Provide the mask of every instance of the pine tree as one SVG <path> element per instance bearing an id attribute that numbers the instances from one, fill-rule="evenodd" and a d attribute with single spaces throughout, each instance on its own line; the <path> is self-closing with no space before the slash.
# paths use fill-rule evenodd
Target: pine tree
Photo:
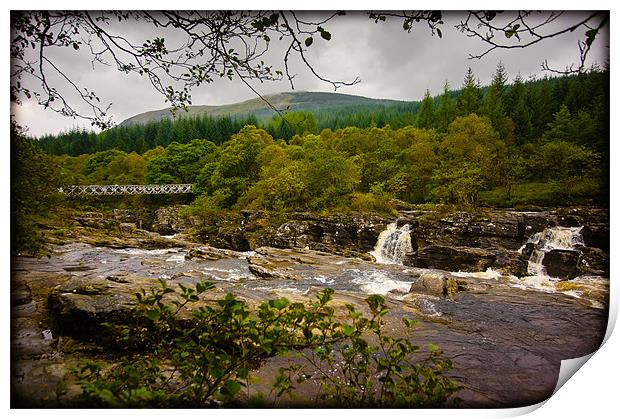
<path id="1" fill-rule="evenodd" d="M 436 125 L 437 129 L 441 132 L 446 132 L 449 124 L 454 120 L 455 116 L 455 101 L 451 98 L 450 94 L 449 85 L 447 81 L 445 81 L 443 93 L 439 101 L 439 105 L 436 112 Z"/>
<path id="2" fill-rule="evenodd" d="M 416 126 L 420 128 L 425 128 L 429 129 L 435 126 L 436 116 L 435 106 L 434 101 L 430 94 L 429 90 L 427 89 L 419 111 L 416 116 Z"/>
<path id="3" fill-rule="evenodd" d="M 457 100 L 456 109 L 456 116 L 466 116 L 472 113 L 480 114 L 482 102 L 482 94 L 480 86 L 473 73 L 473 72 L 470 66 L 467 71 L 462 90 L 460 95 Z"/>
<path id="4" fill-rule="evenodd" d="M 507 76 L 503 65 L 500 61 L 494 74 L 492 82 L 483 101 L 482 110 L 482 114 L 488 116 L 491 121 L 493 128 L 500 133 L 501 138 L 505 138 L 509 134 L 506 132 L 507 126 L 506 122 L 505 101 Z"/>
<path id="5" fill-rule="evenodd" d="M 543 135 L 542 139 L 544 142 L 563 141 L 573 142 L 575 139 L 575 126 L 570 111 L 566 105 L 562 105 L 559 111 L 554 116 L 554 121 L 548 124 L 548 130 Z"/>
<path id="6" fill-rule="evenodd" d="M 553 93 L 551 83 L 547 77 L 546 77 L 533 85 L 534 91 L 532 95 L 533 100 L 530 104 L 532 111 L 532 117 L 533 137 L 540 137 L 546 129 L 548 125 L 553 119 L 553 115 L 557 106 L 553 98 Z"/>
<path id="7" fill-rule="evenodd" d="M 511 108 L 509 115 L 514 123 L 516 132 L 515 134 L 518 145 L 521 145 L 531 141 L 532 137 L 532 130 L 531 111 L 526 99 L 525 87 L 519 73 L 515 79 L 508 95 L 508 103 L 510 104 Z"/>

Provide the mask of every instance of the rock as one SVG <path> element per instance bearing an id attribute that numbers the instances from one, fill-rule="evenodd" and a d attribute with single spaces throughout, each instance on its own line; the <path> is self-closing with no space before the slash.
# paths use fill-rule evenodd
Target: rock
<path id="1" fill-rule="evenodd" d="M 117 221 L 121 223 L 130 223 L 135 225 L 137 221 L 136 217 L 132 211 L 128 209 L 113 209 L 113 218 Z"/>
<path id="2" fill-rule="evenodd" d="M 609 252 L 610 243 L 610 239 L 609 228 L 608 224 L 602 225 L 586 225 L 582 228 L 581 233 L 585 245 L 589 247 L 594 247 L 599 248 L 606 252 Z"/>
<path id="3" fill-rule="evenodd" d="M 453 299 L 459 290 L 464 290 L 464 282 L 459 281 L 455 278 L 441 273 L 428 273 L 420 275 L 412 285 L 409 291 L 411 293 L 415 293 L 426 294 Z"/>
<path id="4" fill-rule="evenodd" d="M 488 250 L 476 248 L 459 246 L 455 247 L 434 245 L 430 245 L 419 250 L 416 254 L 406 258 L 402 263 L 409 266 L 438 269 L 449 271 L 467 271 L 471 272 L 484 271 L 492 265 L 496 258 L 494 252 Z"/>
<path id="5" fill-rule="evenodd" d="M 249 257 L 247 259 L 249 264 L 248 267 L 251 273 L 258 278 L 269 280 L 298 280 L 302 278 L 292 270 L 289 262 L 278 263 L 277 259 L 271 260 L 265 258 Z"/>
<path id="6" fill-rule="evenodd" d="M 528 258 L 521 253 L 514 251 L 504 250 L 498 249 L 496 252 L 495 260 L 490 267 L 505 274 L 520 277 L 526 276 L 528 268 Z"/>
<path id="7" fill-rule="evenodd" d="M 563 279 L 572 279 L 579 275 L 579 270 L 577 266 L 579 258 L 579 252 L 574 250 L 553 249 L 547 252 L 543 258 L 542 263 L 548 275 L 552 277 Z"/>
<path id="8" fill-rule="evenodd" d="M 223 258 L 238 257 L 240 256 L 238 252 L 206 246 L 202 246 L 204 247 L 191 248 L 185 257 L 185 259 L 194 260 L 194 259 L 203 260 L 218 260 Z"/>
<path id="9" fill-rule="evenodd" d="M 129 233 L 134 231 L 137 230 L 137 225 L 136 227 L 135 223 L 120 223 L 118 227 L 122 234 L 123 233 Z"/>
<path id="10" fill-rule="evenodd" d="M 169 235 L 177 233 L 189 227 L 185 221 L 180 215 L 180 212 L 187 206 L 183 205 L 175 205 L 177 206 L 164 207 L 158 208 L 155 213 L 155 222 L 152 224 L 151 229 L 156 232 L 163 235 Z"/>
<path id="11" fill-rule="evenodd" d="M 598 275 L 608 277 L 609 275 L 609 257 L 602 249 L 591 247 L 581 247 L 579 257 L 577 264 L 577 267 L 580 273 Z"/>

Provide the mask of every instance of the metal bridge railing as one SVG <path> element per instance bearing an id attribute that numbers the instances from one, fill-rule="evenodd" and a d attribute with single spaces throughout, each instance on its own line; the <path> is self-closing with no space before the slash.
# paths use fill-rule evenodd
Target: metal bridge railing
<path id="1" fill-rule="evenodd" d="M 193 184 L 148 184 L 146 185 L 72 185 L 61 188 L 59 188 L 59 192 L 69 195 L 130 195 L 153 194 L 173 194 L 192 193 Z"/>

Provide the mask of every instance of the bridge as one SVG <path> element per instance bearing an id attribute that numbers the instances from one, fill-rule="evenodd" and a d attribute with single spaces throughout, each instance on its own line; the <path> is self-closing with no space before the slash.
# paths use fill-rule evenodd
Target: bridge
<path id="1" fill-rule="evenodd" d="M 148 184 L 144 185 L 72 185 L 59 188 L 59 192 L 69 196 L 82 195 L 139 195 L 148 194 L 152 195 L 159 194 L 175 194 L 192 193 L 193 188 L 193 184 Z"/>

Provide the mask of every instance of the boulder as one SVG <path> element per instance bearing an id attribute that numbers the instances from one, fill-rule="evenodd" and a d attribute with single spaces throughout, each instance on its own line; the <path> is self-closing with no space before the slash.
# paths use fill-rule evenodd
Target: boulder
<path id="1" fill-rule="evenodd" d="M 585 274 L 590 274 L 609 277 L 609 256 L 602 249 L 593 247 L 581 247 L 579 257 L 577 264 L 577 267 L 580 273 Z"/>
<path id="2" fill-rule="evenodd" d="M 413 255 L 406 257 L 403 263 L 409 266 L 438 269 L 449 271 L 467 271 L 471 272 L 484 271 L 491 266 L 495 260 L 495 256 L 494 252 L 488 250 L 476 248 L 459 246 L 453 247 L 449 246 L 431 245 L 423 248 Z"/>
<path id="3" fill-rule="evenodd" d="M 194 247 L 190 249 L 184 259 L 195 260 L 193 259 L 204 260 L 218 260 L 224 258 L 236 258 L 241 256 L 240 253 L 232 250 L 224 249 L 217 248 L 208 246 L 203 246 L 199 247 Z"/>
<path id="4" fill-rule="evenodd" d="M 528 268 L 528 258 L 518 251 L 512 251 L 497 249 L 495 255 L 495 259 L 490 267 L 505 274 L 520 277 L 526 276 Z"/>
<path id="5" fill-rule="evenodd" d="M 419 276 L 411 286 L 409 292 L 412 293 L 424 294 L 453 299 L 459 290 L 463 290 L 464 283 L 455 278 L 442 273 L 427 273 Z"/>
<path id="6" fill-rule="evenodd" d="M 151 229 L 156 232 L 163 235 L 171 235 L 183 231 L 188 226 L 184 219 L 181 218 L 180 213 L 186 206 L 182 205 L 175 205 L 177 206 L 164 207 L 158 208 L 155 213 L 155 221 L 152 225 Z"/>
<path id="7" fill-rule="evenodd" d="M 302 278 L 290 268 L 286 263 L 281 265 L 280 267 L 277 261 L 270 261 L 264 258 L 260 258 L 248 257 L 247 259 L 249 264 L 248 267 L 251 273 L 258 278 L 269 280 L 298 280 Z"/>
<path id="8" fill-rule="evenodd" d="M 579 275 L 579 270 L 577 266 L 580 252 L 575 250 L 554 249 L 547 252 L 543 258 L 542 263 L 548 275 L 555 278 L 564 279 L 572 279 Z"/>

